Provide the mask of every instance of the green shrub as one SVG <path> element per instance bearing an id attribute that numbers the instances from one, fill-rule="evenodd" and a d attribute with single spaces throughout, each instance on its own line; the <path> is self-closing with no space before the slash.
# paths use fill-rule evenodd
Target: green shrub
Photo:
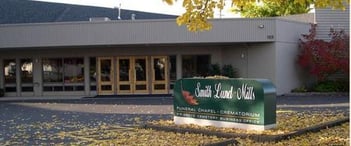
<path id="1" fill-rule="evenodd" d="M 323 81 L 318 83 L 314 86 L 313 91 L 320 92 L 349 92 L 349 82 L 345 81 Z"/>
<path id="2" fill-rule="evenodd" d="M 232 65 L 224 65 L 221 70 L 221 68 L 219 64 L 211 64 L 209 67 L 208 77 L 209 76 L 214 76 L 218 77 L 220 76 L 232 78 L 239 78 L 239 72 L 237 68 L 233 68 Z"/>
<path id="3" fill-rule="evenodd" d="M 5 93 L 4 89 L 1 89 L 0 87 L 0 97 L 3 97 Z"/>
<path id="4" fill-rule="evenodd" d="M 211 64 L 209 67 L 209 76 L 221 75 L 221 71 L 220 66 L 219 64 Z"/>
<path id="5" fill-rule="evenodd" d="M 232 67 L 232 65 L 224 65 L 222 68 L 222 75 L 225 76 L 229 77 L 230 78 L 238 78 L 239 76 L 239 74 L 238 69 Z"/>
<path id="6" fill-rule="evenodd" d="M 301 93 L 308 92 L 308 90 L 305 86 L 301 86 L 303 87 L 299 87 L 294 89 L 293 88 L 291 92 L 297 93 Z"/>

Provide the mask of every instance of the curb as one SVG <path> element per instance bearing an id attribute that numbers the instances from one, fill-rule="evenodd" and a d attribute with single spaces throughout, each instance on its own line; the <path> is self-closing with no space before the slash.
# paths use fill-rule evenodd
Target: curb
<path id="1" fill-rule="evenodd" d="M 321 130 L 340 125 L 344 123 L 349 122 L 349 117 L 344 118 L 324 123 L 323 123 L 308 127 L 297 130 L 286 134 L 274 135 L 250 134 L 228 133 L 210 131 L 208 130 L 196 129 L 186 128 L 188 129 L 171 126 L 161 126 L 150 124 L 144 124 L 139 127 L 142 128 L 146 128 L 144 129 L 150 128 L 155 130 L 171 132 L 180 133 L 187 133 L 202 134 L 210 136 L 215 136 L 225 138 L 229 138 L 231 139 L 216 143 L 211 144 L 207 144 L 211 146 L 230 144 L 234 144 L 235 145 L 239 143 L 234 139 L 232 139 L 237 137 L 242 138 L 249 138 L 257 142 L 277 142 L 282 140 L 286 140 L 291 138 L 297 136 L 310 132 L 317 132 Z"/>
<path id="2" fill-rule="evenodd" d="M 206 144 L 203 146 L 220 146 L 229 145 L 233 145 L 234 146 L 239 145 L 239 142 L 234 139 L 230 139 L 226 140 L 214 143 Z"/>
<path id="3" fill-rule="evenodd" d="M 342 96 L 347 96 L 351 95 L 347 92 L 307 92 L 303 93 L 287 93 L 279 96 L 285 97 L 283 96 L 302 96 L 300 97 L 309 96 L 333 96 L 337 97 Z"/>
<path id="4" fill-rule="evenodd" d="M 87 98 L 124 98 L 139 97 L 139 98 L 141 97 L 145 98 L 143 97 L 150 97 L 165 98 L 171 98 L 171 99 L 173 98 L 172 94 L 132 94 L 130 95 L 99 95 L 88 97 L 84 97 Z"/>
<path id="5" fill-rule="evenodd" d="M 0 99 L 0 103 L 9 103 L 14 102 L 12 103 L 23 102 L 35 103 L 40 102 L 56 102 L 58 103 L 70 101 L 71 102 L 76 102 L 84 100 L 82 99 L 58 99 L 60 98 L 53 99 L 45 98 L 47 99 L 41 98 L 35 98 L 31 99 Z"/>
<path id="6" fill-rule="evenodd" d="M 41 98 L 43 97 L 37 98 L 30 98 L 32 97 L 24 98 L 26 97 L 16 98 L 7 97 L 1 98 L 0 96 L 0 103 L 19 102 L 27 102 L 31 103 L 42 102 L 55 102 L 59 103 L 64 102 L 91 102 L 110 101 L 116 101 L 139 100 L 153 100 L 168 101 L 173 100 L 172 98 L 168 97 L 163 97 L 149 96 L 151 97 L 145 96 L 130 96 L 124 97 L 120 96 L 122 97 L 96 97 L 98 98 L 92 97 L 88 97 L 68 98 Z"/>

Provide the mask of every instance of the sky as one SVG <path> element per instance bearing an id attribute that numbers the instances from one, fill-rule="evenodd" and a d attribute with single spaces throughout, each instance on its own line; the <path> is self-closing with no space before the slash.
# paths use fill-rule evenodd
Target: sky
<path id="1" fill-rule="evenodd" d="M 59 3 L 76 4 L 81 5 L 94 6 L 112 8 L 119 7 L 119 6 L 123 9 L 133 10 L 137 10 L 141 11 L 158 13 L 167 14 L 180 15 L 184 12 L 184 8 L 182 6 L 182 0 L 177 0 L 173 5 L 169 5 L 164 2 L 161 0 L 35 0 L 38 1 L 55 2 Z M 215 11 L 215 18 L 227 18 L 239 17 L 229 12 L 230 4 L 230 3 L 227 4 L 227 5 L 221 13 L 220 12 L 219 10 Z M 232 2 L 230 1 L 226 0 L 227 2 Z"/>

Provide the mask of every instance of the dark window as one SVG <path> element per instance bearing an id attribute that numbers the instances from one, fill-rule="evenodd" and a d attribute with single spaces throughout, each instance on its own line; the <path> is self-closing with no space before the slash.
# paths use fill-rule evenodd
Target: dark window
<path id="1" fill-rule="evenodd" d="M 33 63 L 32 59 L 22 59 L 20 60 L 21 72 L 21 83 L 33 83 Z"/>
<path id="2" fill-rule="evenodd" d="M 14 59 L 5 59 L 4 62 L 4 70 L 5 84 L 16 83 L 16 60 Z"/>
<path id="3" fill-rule="evenodd" d="M 146 85 L 135 85 L 135 89 L 138 90 L 146 90 L 146 88 L 147 90 Z"/>
<path id="4" fill-rule="evenodd" d="M 90 68 L 89 71 L 90 69 L 89 73 L 90 77 L 90 82 L 96 82 L 96 58 L 95 57 L 91 57 L 89 58 L 90 64 Z"/>
<path id="5" fill-rule="evenodd" d="M 176 59 L 177 57 L 174 55 L 170 56 L 169 55 L 170 61 L 170 89 L 173 89 L 175 81 L 177 80 L 177 76 L 176 73 L 177 75 L 176 62 L 177 64 Z"/>
<path id="6" fill-rule="evenodd" d="M 16 73 L 17 69 L 16 60 L 14 59 L 5 59 L 4 62 L 4 69 L 3 67 L 4 75 L 5 91 L 6 92 L 15 92 L 17 91 L 16 86 Z"/>
<path id="7" fill-rule="evenodd" d="M 165 84 L 155 84 L 154 87 L 154 89 L 158 90 L 162 90 L 166 89 Z"/>
<path id="8" fill-rule="evenodd" d="M 183 56 L 182 57 L 182 76 L 185 77 L 201 77 L 208 76 L 208 68 L 210 64 L 210 55 L 185 55 Z"/>
<path id="9" fill-rule="evenodd" d="M 97 75 L 96 72 L 97 68 L 96 63 L 96 57 L 90 57 L 89 60 L 90 64 L 89 62 L 90 65 L 89 69 L 90 81 L 90 90 L 92 91 L 96 91 L 96 79 Z"/>

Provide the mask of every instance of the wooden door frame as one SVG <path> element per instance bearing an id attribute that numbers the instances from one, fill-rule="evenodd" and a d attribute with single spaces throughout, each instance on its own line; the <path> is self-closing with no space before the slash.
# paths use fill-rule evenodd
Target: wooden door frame
<path id="1" fill-rule="evenodd" d="M 133 94 L 133 87 L 134 89 L 133 82 L 133 76 L 132 78 L 133 72 L 132 74 L 133 70 L 133 66 L 132 63 L 133 65 L 132 57 L 130 56 L 128 57 L 116 57 L 116 71 L 117 69 L 116 73 L 117 79 L 115 85 L 116 83 L 117 89 L 117 93 L 120 94 Z M 119 62 L 120 64 L 119 60 L 121 59 L 128 59 L 129 61 L 129 69 L 128 73 L 129 77 L 129 81 L 120 81 L 120 74 L 119 69 L 120 65 Z M 126 85 L 129 84 L 130 86 L 130 90 L 128 91 L 124 90 L 120 90 L 120 85 Z"/>
<path id="2" fill-rule="evenodd" d="M 114 84 L 115 80 L 114 69 L 115 65 L 114 61 L 114 57 L 98 57 L 97 60 L 97 72 L 98 80 L 97 84 L 98 92 L 99 95 L 107 95 L 114 94 L 115 92 L 115 86 Z M 111 69 L 110 74 L 111 78 L 109 82 L 101 80 L 101 60 L 111 60 Z M 101 89 L 101 85 L 102 86 L 105 85 L 111 85 L 111 90 L 107 91 Z"/>
<path id="3" fill-rule="evenodd" d="M 97 57 L 97 87 L 98 95 L 125 94 L 165 94 L 169 93 L 169 56 L 148 56 L 121 56 L 101 57 Z M 161 81 L 155 80 L 154 58 L 166 58 L 165 69 L 165 80 Z M 129 59 L 129 81 L 120 81 L 120 74 L 119 70 L 120 64 L 119 65 L 121 59 Z M 110 74 L 111 78 L 110 81 L 102 81 L 101 76 L 101 61 L 106 59 L 111 61 L 111 70 Z M 135 70 L 136 64 L 137 59 L 145 59 L 145 81 L 137 81 L 136 68 Z M 120 90 L 120 85 L 130 85 L 130 91 L 124 90 Z M 155 85 L 159 84 L 164 84 L 165 88 L 161 90 L 155 89 Z M 111 85 L 111 90 L 102 90 L 101 87 L 105 85 Z M 146 86 L 145 90 L 137 90 L 135 86 L 144 85 Z"/>
<path id="4" fill-rule="evenodd" d="M 132 64 L 133 70 L 132 68 L 133 72 L 132 71 L 133 78 L 133 93 L 136 94 L 149 94 L 149 64 L 148 56 L 132 56 L 131 59 L 132 57 L 133 66 Z M 138 59 L 145 59 L 145 69 L 146 77 L 145 75 L 146 80 L 144 81 L 137 81 L 136 78 L 135 61 Z M 146 89 L 144 90 L 136 90 L 136 86 L 139 85 L 145 85 L 146 87 Z"/>
<path id="5" fill-rule="evenodd" d="M 168 56 L 151 56 L 151 66 L 150 66 L 152 73 L 152 83 L 151 81 L 152 94 L 167 94 L 169 91 L 169 69 L 168 64 L 169 66 L 169 60 Z M 165 67 L 165 76 L 165 80 L 161 81 L 159 81 L 155 80 L 155 72 L 153 64 L 154 66 L 154 59 L 156 58 L 166 58 Z M 155 85 L 157 85 L 158 84 L 164 84 L 165 88 L 164 90 L 159 90 L 155 89 Z"/>

